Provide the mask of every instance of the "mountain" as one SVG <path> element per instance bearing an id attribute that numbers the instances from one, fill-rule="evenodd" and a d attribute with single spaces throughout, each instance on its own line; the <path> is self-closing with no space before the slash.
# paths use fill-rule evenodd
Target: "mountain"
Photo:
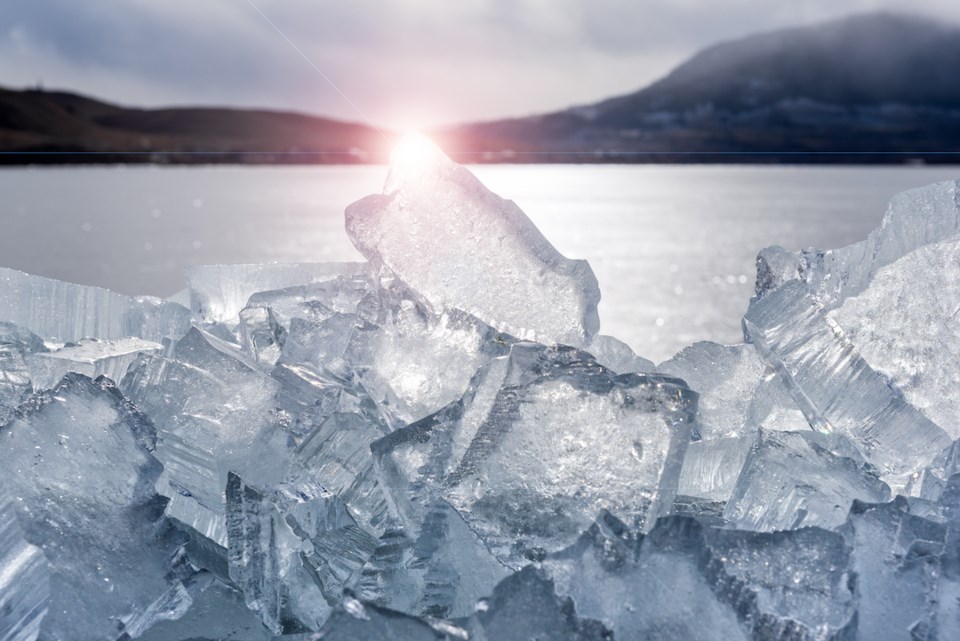
<path id="1" fill-rule="evenodd" d="M 366 126 L 289 112 L 211 108 L 136 109 L 122 107 L 71 93 L 34 90 L 19 91 L 0 89 L 0 153 L 0 162 L 11 164 L 47 162 L 141 162 L 188 163 L 233 162 L 276 163 L 296 162 L 335 163 L 383 161 L 395 138 Z"/>
<path id="2" fill-rule="evenodd" d="M 782 30 L 715 45 L 698 53 L 661 80 L 637 92 L 593 104 L 539 116 L 465 125 L 434 132 L 448 147 L 487 158 L 641 161 L 768 160 L 780 161 L 897 161 L 908 159 L 960 162 L 960 157 L 942 153 L 960 150 L 960 28 L 920 18 L 879 12 L 812 26 Z M 885 156 L 889 152 L 913 154 Z"/>
<path id="3" fill-rule="evenodd" d="M 542 115 L 449 127 L 428 132 L 460 161 L 485 162 L 960 162 L 960 27 L 898 14 L 878 13 L 747 37 L 706 48 L 657 82 L 636 92 L 593 104 Z M 381 162 L 397 137 L 365 126 L 295 113 L 213 108 L 129 109 L 65 92 L 0 90 L 0 153 L 0 163 L 40 162 Z M 58 152 L 52 157 L 22 152 Z"/>

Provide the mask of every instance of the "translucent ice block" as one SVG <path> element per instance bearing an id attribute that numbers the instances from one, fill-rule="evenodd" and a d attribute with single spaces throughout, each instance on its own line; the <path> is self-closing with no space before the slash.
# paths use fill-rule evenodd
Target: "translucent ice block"
<path id="1" fill-rule="evenodd" d="M 151 297 L 129 297 L 100 288 L 73 284 L 27 274 L 10 269 L 0 268 L 0 321 L 8 321 L 30 330 L 48 341 L 71 342 L 84 338 L 116 339 L 134 336 L 159 343 L 164 337 L 180 337 L 189 327 L 190 311 L 178 304 Z"/>
<path id="2" fill-rule="evenodd" d="M 672 507 L 697 396 L 675 380 L 664 377 L 629 375 L 617 376 L 594 361 L 590 355 L 571 348 L 522 343 L 514 346 L 509 357 L 498 359 L 477 374 L 464 398 L 442 411 L 394 433 L 372 445 L 396 509 L 411 529 L 423 518 L 422 505 L 438 490 L 463 516 L 500 558 L 511 564 L 537 548 L 557 549 L 575 539 L 601 509 L 608 509 L 639 527 L 651 527 L 656 518 Z"/>
<path id="3" fill-rule="evenodd" d="M 845 522 L 850 507 L 854 500 L 877 502 L 889 500 L 890 490 L 869 468 L 854 459 L 834 454 L 831 450 L 842 450 L 844 444 L 833 443 L 837 438 L 813 432 L 782 432 L 761 430 L 748 455 L 723 515 L 736 528 L 763 531 L 783 530 L 815 525 L 826 528 L 834 528 Z"/>
<path id="4" fill-rule="evenodd" d="M 877 467 L 883 479 L 896 489 L 905 487 L 910 475 L 919 471 L 952 442 L 949 435 L 905 400 L 899 390 L 891 387 L 886 379 L 867 363 L 842 329 L 824 313 L 822 308 L 799 281 L 793 281 L 751 304 L 743 320 L 745 333 L 765 360 L 776 370 L 807 417 L 809 423 L 820 431 L 829 432 L 835 431 L 848 437 L 860 448 L 866 458 Z"/>
<path id="5" fill-rule="evenodd" d="M 58 350 L 33 354 L 27 357 L 33 386 L 37 389 L 51 389 L 69 372 L 80 373 L 92 378 L 104 376 L 118 382 L 123 378 L 129 365 L 133 363 L 141 353 L 157 353 L 163 348 L 160 344 L 137 338 L 127 338 L 109 341 L 93 339 L 85 339 Z"/>
<path id="6" fill-rule="evenodd" d="M 175 546 L 157 522 L 163 507 L 152 490 L 162 468 L 152 454 L 155 439 L 152 425 L 104 378 L 96 382 L 72 373 L 51 392 L 37 394 L 28 401 L 19 417 L 0 430 L 0 469 L 5 470 L 4 491 L 11 499 L 26 542 L 41 549 L 50 569 L 50 596 L 48 610 L 40 625 L 42 639 L 114 639 L 126 629 L 135 636 L 157 618 L 175 618 L 182 614 L 173 597 L 183 589 L 171 569 Z M 10 568 L 4 565 L 0 577 Z"/>
<path id="7" fill-rule="evenodd" d="M 358 249 L 375 265 L 383 264 L 439 311 L 457 308 L 504 332 L 521 338 L 578 345 L 588 344 L 599 329 L 597 306 L 601 294 L 595 277 L 587 262 L 565 259 L 512 201 L 505 201 L 485 188 L 469 170 L 451 161 L 431 141 L 417 134 L 409 134 L 395 151 L 383 195 L 371 195 L 349 206 L 346 211 L 346 231 Z"/>
<path id="8" fill-rule="evenodd" d="M 317 263 L 313 264 L 252 264 L 196 266 L 187 269 L 186 274 L 189 287 L 192 312 L 195 318 L 204 322 L 222 322 L 235 323 L 238 315 L 253 294 L 313 283 L 335 280 L 339 277 L 365 273 L 366 267 L 365 263 Z"/>

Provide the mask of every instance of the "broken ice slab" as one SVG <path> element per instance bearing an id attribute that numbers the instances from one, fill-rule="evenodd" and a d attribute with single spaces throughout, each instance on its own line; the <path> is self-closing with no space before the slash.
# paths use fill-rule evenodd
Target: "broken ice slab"
<path id="1" fill-rule="evenodd" d="M 735 528 L 760 531 L 786 530 L 815 525 L 829 529 L 843 524 L 853 501 L 880 502 L 889 500 L 890 490 L 862 461 L 832 453 L 846 451 L 852 457 L 858 456 L 857 451 L 840 437 L 811 432 L 784 432 L 760 430 L 743 466 L 724 512 L 725 519 Z"/>
<path id="2" fill-rule="evenodd" d="M 869 284 L 856 297 L 850 298 L 828 314 L 828 319 L 839 327 L 850 344 L 876 372 L 889 381 L 895 389 L 902 393 L 905 400 L 946 431 L 952 440 L 960 437 L 960 403 L 956 403 L 956 370 L 960 357 L 960 260 L 960 237 L 924 246 L 878 270 Z"/>
<path id="3" fill-rule="evenodd" d="M 701 553 L 700 568 L 718 596 L 736 610 L 753 639 L 830 639 L 851 638 L 863 614 L 857 612 L 858 596 L 856 577 L 850 566 L 850 550 L 842 536 L 815 526 L 785 532 L 755 533 L 716 528 L 703 528 L 704 549 Z"/>
<path id="4" fill-rule="evenodd" d="M 891 200 L 880 226 L 863 241 L 835 250 L 808 250 L 792 254 L 779 247 L 766 248 L 757 258 L 757 298 L 762 298 L 784 285 L 793 282 L 800 282 L 822 307 L 829 310 L 850 297 L 858 295 L 870 282 L 877 270 L 920 247 L 949 238 L 960 232 L 960 180 L 944 182 L 899 193 Z"/>
<path id="5" fill-rule="evenodd" d="M 0 489 L 0 638 L 4 641 L 36 641 L 41 631 L 41 624 L 47 613 L 50 596 L 50 573 L 45 556 L 40 548 L 27 542 L 16 513 L 15 500 L 3 485 Z"/>
<path id="6" fill-rule="evenodd" d="M 204 265 L 187 268 L 186 273 L 190 293 L 191 309 L 195 319 L 206 323 L 215 322 L 235 323 L 240 312 L 253 294 L 324 281 L 333 281 L 340 277 L 350 277 L 365 273 L 367 265 L 359 262 L 352 263 Z"/>
<path id="7" fill-rule="evenodd" d="M 461 397 L 477 370 L 493 358 L 505 354 L 514 339 L 497 331 L 468 314 L 455 310 L 436 314 L 415 300 L 407 288 L 393 282 L 365 300 L 360 322 L 353 328 L 342 358 L 359 383 L 380 407 L 391 427 L 398 427 L 427 416 Z M 317 352 L 323 354 L 331 343 L 339 344 L 339 336 L 332 336 Z M 348 329 L 347 318 L 335 330 L 339 332 Z"/>
<path id="8" fill-rule="evenodd" d="M 393 154 L 390 173 L 383 194 L 369 196 L 346 208 L 346 230 L 355 246 L 374 264 L 385 266 L 432 305 L 437 312 L 453 309 L 463 310 L 499 330 L 520 338 L 579 346 L 589 344 L 599 327 L 597 308 L 600 296 L 597 280 L 586 261 L 564 258 L 513 202 L 504 200 L 486 189 L 470 171 L 448 159 L 436 145 L 421 135 L 408 133 Z"/>
<path id="9" fill-rule="evenodd" d="M 355 592 L 363 600 L 396 610 L 422 615 L 445 618 L 460 618 L 472 614 L 479 598 L 489 595 L 496 585 L 509 574 L 509 570 L 496 559 L 458 513 L 446 501 L 436 500 L 427 507 L 423 521 L 413 541 L 401 530 L 389 530 L 380 537 L 377 548 L 364 568 Z"/>
<path id="10" fill-rule="evenodd" d="M 344 355 L 357 327 L 362 321 L 356 314 L 335 313 L 321 321 L 316 321 L 294 318 L 290 322 L 278 363 L 292 365 L 307 365 L 320 366 L 337 371 L 343 371 L 339 361 Z"/>
<path id="11" fill-rule="evenodd" d="M 610 629 L 614 639 L 628 641 L 646 639 L 700 639 L 712 641 L 748 641 L 750 637 L 737 619 L 737 609 L 721 599 L 722 593 L 701 572 L 702 540 L 699 524 L 691 519 L 671 517 L 660 521 L 648 537 L 639 536 L 624 524 L 608 514 L 602 516 L 570 547 L 547 557 L 542 566 L 556 584 L 557 595 L 574 600 L 579 616 L 595 619 Z"/>
<path id="12" fill-rule="evenodd" d="M 705 341 L 691 345 L 657 367 L 658 372 L 682 379 L 690 388 L 699 394 L 697 425 L 698 435 L 705 440 L 752 435 L 760 425 L 772 429 L 808 428 L 807 423 L 779 380 L 768 381 L 767 366 L 758 355 L 754 346 L 747 344 L 727 346 Z"/>
<path id="13" fill-rule="evenodd" d="M 692 497 L 711 501 L 726 502 L 732 494 L 742 468 L 757 436 L 751 435 L 698 441 L 690 443 L 686 452 L 678 485 L 677 496 Z"/>
<path id="14" fill-rule="evenodd" d="M 609 514 L 603 516 L 572 546 L 547 558 L 542 565 L 556 582 L 558 594 L 574 598 L 579 615 L 596 619 L 610 628 L 615 639 L 707 639 L 719 641 L 740 640 L 847 638 L 856 626 L 856 586 L 849 570 L 849 550 L 841 536 L 818 528 L 763 534 L 704 527 L 694 519 L 674 516 L 660 520 L 647 536 L 639 536 Z"/>
<path id="15" fill-rule="evenodd" d="M 223 495 L 229 470 L 240 472 L 253 483 L 266 483 L 280 479 L 293 463 L 273 412 L 278 383 L 235 347 L 194 327 L 164 355 L 141 355 L 122 381 L 121 388 L 152 420 L 158 431 L 157 456 L 165 466 L 156 490 L 170 500 L 166 512 L 168 516 L 192 528 L 222 548 L 226 548 Z"/>
<path id="16" fill-rule="evenodd" d="M 262 623 L 256 613 L 247 608 L 241 594 L 234 589 L 217 580 L 212 580 L 194 599 L 189 609 L 181 618 L 171 621 L 167 620 L 159 622 L 151 627 L 142 635 L 137 637 L 138 641 L 169 641 L 185 639 L 228 639 L 232 641 L 271 641 L 273 635 Z"/>
<path id="17" fill-rule="evenodd" d="M 0 322 L 0 425 L 4 424 L 12 417 L 15 410 L 33 391 L 30 372 L 27 366 L 26 357 L 32 354 L 48 351 L 41 338 L 30 331 L 8 322 Z"/>
<path id="18" fill-rule="evenodd" d="M 928 633 L 936 629 L 937 588 L 941 571 L 940 564 L 946 534 L 944 525 L 910 514 L 905 498 L 897 497 L 893 502 L 879 505 L 857 503 L 853 506 L 848 524 L 842 530 L 853 550 L 851 570 L 856 573 L 859 595 L 858 640 L 883 639 L 909 641 L 919 638 L 929 638 Z"/>
<path id="19" fill-rule="evenodd" d="M 274 641 L 371 641 L 466 641 L 470 638 L 464 630 L 446 621 L 426 620 L 357 600 L 347 595 L 319 631 L 276 637 Z"/>
<path id="20" fill-rule="evenodd" d="M 321 321 L 336 313 L 348 314 L 356 312 L 362 300 L 378 288 L 378 279 L 365 263 L 349 264 L 350 268 L 345 273 L 326 277 L 320 281 L 253 293 L 245 306 L 249 308 L 269 308 L 283 327 L 288 329 L 292 319 L 302 319 L 314 321 Z"/>
<path id="21" fill-rule="evenodd" d="M 745 334 L 768 364 L 776 370 L 807 417 L 809 423 L 820 431 L 843 434 L 856 444 L 870 463 L 877 467 L 882 478 L 897 490 L 904 488 L 913 473 L 918 472 L 952 442 L 949 435 L 905 400 L 900 392 L 866 362 L 837 323 L 828 317 L 799 281 L 792 281 L 751 304 L 743 320 Z"/>
<path id="22" fill-rule="evenodd" d="M 8 321 L 30 330 L 46 340 L 57 342 L 73 342 L 85 338 L 96 338 L 108 340 L 130 337 L 159 342 L 166 337 L 180 337 L 190 326 L 190 311 L 178 304 L 151 297 L 129 297 L 100 288 L 69 283 L 31 275 L 5 268 L 0 268 L 0 321 Z"/>
<path id="23" fill-rule="evenodd" d="M 50 599 L 47 613 L 40 624 L 40 639 L 115 639 L 127 629 L 135 636 L 156 618 L 176 617 L 180 612 L 169 597 L 176 592 L 178 580 L 171 570 L 176 545 L 158 521 L 163 507 L 152 490 L 162 468 L 151 452 L 155 439 L 152 425 L 105 378 L 96 381 L 71 373 L 52 391 L 35 394 L 22 408 L 17 419 L 0 429 L 0 469 L 5 470 L 3 491 L 13 499 L 14 511 L 28 543 L 41 549 L 50 567 Z"/>
<path id="24" fill-rule="evenodd" d="M 466 638 L 507 641 L 525 641 L 531 639 L 549 639 L 559 641 L 603 641 L 611 638 L 611 633 L 601 622 L 579 616 L 579 604 L 567 597 L 557 597 L 554 581 L 541 570 L 531 565 L 504 579 L 493 591 L 489 597 L 478 602 L 475 615 L 464 624 Z"/>
<path id="25" fill-rule="evenodd" d="M 230 473 L 227 485 L 227 515 L 230 579 L 242 592 L 248 607 L 258 612 L 264 625 L 276 634 L 306 629 L 315 630 L 327 619 L 334 605 L 359 576 L 360 569 L 373 551 L 377 539 L 359 527 L 341 500 L 310 480 L 261 489 L 245 484 L 239 475 Z"/>
<path id="26" fill-rule="evenodd" d="M 36 353 L 26 357 L 34 389 L 51 389 L 69 372 L 80 373 L 92 378 L 103 376 L 117 382 L 121 380 L 127 369 L 141 353 L 157 353 L 162 349 L 162 345 L 137 338 L 127 338 L 110 341 L 93 339 L 85 339 L 57 350 Z"/>
<path id="27" fill-rule="evenodd" d="M 423 506 L 437 495 L 449 501 L 501 560 L 513 565 L 538 548 L 559 549 L 577 537 L 601 509 L 608 509 L 638 527 L 648 527 L 672 506 L 684 452 L 690 439 L 690 424 L 696 409 L 696 395 L 673 378 L 656 376 L 616 375 L 594 361 L 590 355 L 570 347 L 520 343 L 513 346 L 509 356 L 497 359 L 478 372 L 464 398 L 443 410 L 386 437 L 372 446 L 395 508 L 413 532 L 423 520 Z"/>
<path id="28" fill-rule="evenodd" d="M 274 365 L 278 360 L 286 338 L 287 331 L 279 322 L 271 309 L 258 307 L 247 307 L 240 312 L 238 332 L 240 339 L 240 344 L 244 352 L 258 362 L 268 367 Z"/>
<path id="29" fill-rule="evenodd" d="M 372 443 L 387 433 L 386 426 L 353 412 L 334 412 L 305 437 L 296 450 L 296 456 L 302 467 L 328 491 L 338 496 L 351 510 L 363 527 L 377 531 L 385 527 L 388 514 L 387 497 L 375 473 L 373 456 L 370 449 Z"/>
<path id="30" fill-rule="evenodd" d="M 637 355 L 627 344 L 611 336 L 599 335 L 594 338 L 590 346 L 589 351 L 599 363 L 619 374 L 632 373 L 653 373 L 656 369 L 655 365 L 650 361 Z"/>

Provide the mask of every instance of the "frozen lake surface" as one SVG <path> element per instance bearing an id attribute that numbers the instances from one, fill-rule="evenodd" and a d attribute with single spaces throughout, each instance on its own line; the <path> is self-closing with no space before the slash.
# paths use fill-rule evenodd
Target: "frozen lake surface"
<path id="1" fill-rule="evenodd" d="M 659 362 L 695 340 L 740 341 L 740 320 L 753 289 L 755 254 L 764 246 L 778 244 L 790 249 L 838 247 L 861 239 L 880 222 L 888 199 L 898 191 L 960 176 L 960 167 L 868 167 L 501 165 L 474 167 L 475 172 L 494 192 L 516 201 L 563 254 L 589 260 L 602 286 L 601 331 L 626 341 L 643 356 Z M 343 210 L 350 202 L 380 190 L 387 170 L 380 166 L 322 167 L 98 168 L 10 169 L 0 170 L 0 265 L 73 282 L 104 286 L 125 293 L 169 295 L 184 287 L 181 269 L 190 264 L 213 263 L 338 261 L 359 259 L 343 230 Z"/>

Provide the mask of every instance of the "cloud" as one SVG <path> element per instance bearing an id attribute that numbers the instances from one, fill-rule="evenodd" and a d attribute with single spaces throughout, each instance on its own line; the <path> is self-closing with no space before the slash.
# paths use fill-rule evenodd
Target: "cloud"
<path id="1" fill-rule="evenodd" d="M 876 9 L 919 11 L 960 21 L 960 4 L 952 0 L 796 0 L 790 3 L 742 0 L 355 0 L 346 3 L 327 0 L 252 0 L 340 91 L 332 88 L 246 0 L 32 0 L 8 3 L 0 17 L 0 84 L 27 85 L 41 79 L 48 85 L 78 90 L 131 104 L 229 104 L 304 110 L 358 121 L 364 118 L 349 102 L 378 123 L 397 126 L 529 114 L 636 90 L 706 44 L 780 26 L 805 23 Z"/>

